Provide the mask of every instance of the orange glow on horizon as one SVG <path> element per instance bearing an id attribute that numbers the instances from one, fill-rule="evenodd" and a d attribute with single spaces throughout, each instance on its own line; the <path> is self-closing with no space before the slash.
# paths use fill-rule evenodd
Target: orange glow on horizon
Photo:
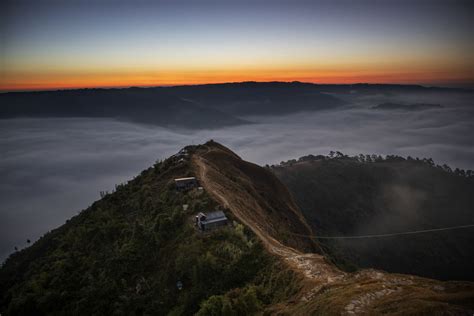
<path id="1" fill-rule="evenodd" d="M 446 1 L 434 4 L 429 1 L 387 1 L 376 4 L 349 1 L 321 3 L 317 1 L 284 1 L 255 3 L 243 1 L 221 1 L 197 4 L 193 1 L 146 1 L 138 6 L 135 2 L 93 1 L 87 5 L 76 3 L 82 1 L 42 1 L 28 0 L 28 7 L 21 1 L 12 1 L 0 13 L 1 28 L 0 37 L 0 91 L 69 89 L 80 88 L 178 85 L 251 81 L 298 81 L 329 84 L 368 83 L 386 83 L 472 86 L 474 82 L 474 43 L 471 32 L 474 25 L 469 6 L 461 1 Z"/>
<path id="2" fill-rule="evenodd" d="M 263 82 L 274 81 L 290 82 L 295 81 L 323 84 L 383 83 L 388 84 L 420 84 L 431 85 L 454 84 L 470 84 L 474 82 L 474 76 L 468 73 L 458 73 L 454 76 L 447 72 L 436 72 L 420 71 L 411 73 L 390 71 L 336 71 L 326 70 L 322 71 L 310 70 L 285 70 L 245 69 L 247 70 L 199 71 L 156 72 L 126 73 L 93 73 L 76 75 L 68 74 L 51 74 L 47 75 L 35 74 L 25 74 L 8 77 L 3 75 L 0 79 L 0 91 L 58 90 L 63 89 L 96 88 L 116 88 L 136 86 L 146 87 L 159 86 L 188 85 L 251 81 Z"/>

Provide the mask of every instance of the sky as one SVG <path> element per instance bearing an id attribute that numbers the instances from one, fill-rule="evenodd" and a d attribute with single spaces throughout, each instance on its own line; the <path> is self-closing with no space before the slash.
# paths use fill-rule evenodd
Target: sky
<path id="1" fill-rule="evenodd" d="M 322 83 L 411 83 L 450 86 L 474 86 L 474 6 L 471 1 L 420 1 L 390 0 L 366 1 L 337 0 L 333 1 L 244 1 L 181 1 L 61 0 L 5 0 L 0 5 L 0 91 L 90 87 L 146 86 L 246 81 L 300 81 Z"/>

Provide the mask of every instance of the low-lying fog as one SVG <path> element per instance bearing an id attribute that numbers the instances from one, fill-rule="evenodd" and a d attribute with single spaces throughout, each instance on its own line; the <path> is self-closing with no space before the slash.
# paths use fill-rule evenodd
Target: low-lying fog
<path id="1" fill-rule="evenodd" d="M 216 130 L 184 131 L 103 119 L 16 119 L 0 121 L 0 175 L 2 180 L 0 186 L 0 261 L 17 247 L 25 247 L 27 238 L 33 241 L 46 232 L 60 225 L 99 198 L 99 190 L 113 190 L 114 185 L 130 179 L 159 159 L 164 158 L 176 152 L 185 145 L 203 143 L 211 138 L 229 147 L 245 159 L 260 164 L 271 164 L 308 154 L 326 154 L 331 150 L 338 150 L 348 154 L 368 153 L 408 155 L 433 158 L 435 162 L 465 169 L 474 169 L 474 111 L 470 98 L 438 98 L 422 101 L 443 104 L 443 108 L 418 111 L 390 110 L 375 110 L 369 108 L 383 101 L 381 96 L 358 98 L 352 105 L 336 110 L 297 114 L 281 117 L 252 117 L 253 124 Z M 420 97 L 412 96 L 407 102 L 420 102 Z"/>

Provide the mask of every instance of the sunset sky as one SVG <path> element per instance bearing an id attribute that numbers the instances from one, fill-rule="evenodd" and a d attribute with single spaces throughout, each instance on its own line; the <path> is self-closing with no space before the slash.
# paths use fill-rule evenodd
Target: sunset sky
<path id="1" fill-rule="evenodd" d="M 417 83 L 429 85 L 462 86 L 474 86 L 474 12 L 470 1 L 213 1 L 66 1 L 41 0 L 29 1 L 2 1 L 0 9 L 0 91 L 90 87 L 146 86 L 243 81 L 300 81 L 322 83 Z"/>

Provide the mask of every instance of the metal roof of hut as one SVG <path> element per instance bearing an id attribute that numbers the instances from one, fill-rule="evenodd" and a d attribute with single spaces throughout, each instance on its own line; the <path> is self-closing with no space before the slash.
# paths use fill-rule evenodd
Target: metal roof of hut
<path id="1" fill-rule="evenodd" d="M 216 222 L 225 221 L 227 221 L 227 218 L 223 211 L 214 211 L 216 212 L 206 213 L 199 213 L 205 216 L 205 219 L 199 221 L 203 224 L 208 224 Z"/>

